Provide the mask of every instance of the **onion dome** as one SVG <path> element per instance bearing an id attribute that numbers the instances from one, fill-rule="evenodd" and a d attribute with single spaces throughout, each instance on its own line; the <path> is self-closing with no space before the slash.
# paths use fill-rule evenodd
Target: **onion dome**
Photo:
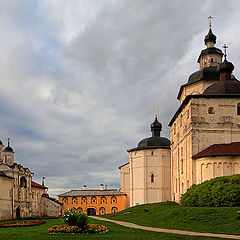
<path id="1" fill-rule="evenodd" d="M 218 70 L 220 74 L 220 81 L 209 86 L 203 93 L 205 95 L 240 95 L 240 81 L 238 81 L 232 74 L 233 69 L 234 71 L 234 65 L 230 62 L 228 62 L 225 58 L 224 62 L 219 65 Z"/>
<path id="2" fill-rule="evenodd" d="M 14 152 L 12 148 L 11 149 L 9 141 L 10 139 L 8 137 L 8 145 L 9 146 L 5 147 L 4 152 Z"/>
<path id="3" fill-rule="evenodd" d="M 139 145 L 135 148 L 128 150 L 128 152 L 139 150 L 157 148 L 165 148 L 170 149 L 170 140 L 164 137 L 160 137 L 160 133 L 162 129 L 162 125 L 158 120 L 156 115 L 156 117 L 154 121 L 150 126 L 152 134 L 152 137 L 142 139 L 138 144 Z"/>
<path id="4" fill-rule="evenodd" d="M 205 37 L 204 40 L 205 44 L 208 42 L 214 42 L 215 45 L 217 37 L 213 34 L 213 33 L 211 28 L 209 28 L 209 32 L 208 33 Z"/>

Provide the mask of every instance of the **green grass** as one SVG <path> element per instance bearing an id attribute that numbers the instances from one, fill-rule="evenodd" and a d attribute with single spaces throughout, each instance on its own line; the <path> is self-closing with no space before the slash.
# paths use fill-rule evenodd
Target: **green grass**
<path id="1" fill-rule="evenodd" d="M 130 222 L 135 223 L 141 225 L 171 229 L 175 229 L 193 231 L 204 232 L 219 233 L 236 234 L 240 234 L 240 222 L 237 218 L 240 214 L 236 211 L 240 211 L 240 207 L 181 207 L 177 204 L 173 202 L 167 202 L 163 203 L 159 203 L 140 205 L 135 207 L 129 208 L 115 214 L 109 214 L 102 216 L 106 218 Z"/>
<path id="2" fill-rule="evenodd" d="M 214 238 L 200 237 L 196 237 L 180 235 L 169 234 L 153 232 L 134 229 L 123 227 L 112 223 L 96 221 L 91 219 L 90 223 L 104 224 L 103 225 L 107 226 L 110 231 L 108 233 L 96 235 L 95 234 L 91 235 L 91 234 L 86 235 L 68 234 L 48 234 L 47 229 L 55 225 L 60 225 L 64 223 L 59 219 L 48 219 L 45 224 L 37 226 L 28 227 L 8 228 L 0 228 L 0 239 L 3 240 L 60 240 L 67 239 L 71 240 L 80 239 L 99 240 L 97 239 L 118 240 L 154 240 L 158 239 L 165 240 L 205 240 L 216 239 Z"/>

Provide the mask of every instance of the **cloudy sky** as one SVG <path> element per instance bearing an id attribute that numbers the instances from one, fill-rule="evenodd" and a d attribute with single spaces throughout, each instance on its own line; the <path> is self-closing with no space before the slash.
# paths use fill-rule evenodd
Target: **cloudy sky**
<path id="1" fill-rule="evenodd" d="M 239 45 L 240 33 L 240 0 L 181 0 L 175 1 L 161 0 L 12 0 L 0 0 L 0 105 L 0 138 L 6 145 L 6 140 L 9 136 L 15 152 L 15 161 L 34 172 L 34 180 L 40 182 L 43 175 L 46 177 L 46 183 L 49 188 L 49 192 L 53 197 L 70 189 L 79 189 L 85 184 L 90 188 L 97 188 L 101 182 L 111 187 L 119 187 L 119 166 L 128 161 L 127 149 L 135 147 L 142 138 L 150 136 L 149 124 L 154 120 L 154 106 L 159 105 L 159 118 L 163 125 L 162 135 L 169 137 L 168 123 L 179 105 L 176 98 L 180 85 L 186 83 L 190 74 L 198 69 L 197 59 L 200 52 L 204 47 L 203 40 L 208 31 L 208 16 L 213 15 L 213 31 L 217 37 L 217 47 L 221 48 L 224 43 L 229 44 L 228 59 L 235 64 L 234 75 L 240 79 L 240 49 Z"/>

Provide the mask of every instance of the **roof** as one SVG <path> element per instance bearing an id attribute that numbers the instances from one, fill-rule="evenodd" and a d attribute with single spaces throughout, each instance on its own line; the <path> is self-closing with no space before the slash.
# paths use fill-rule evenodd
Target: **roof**
<path id="1" fill-rule="evenodd" d="M 7 176 L 4 172 L 0 171 L 0 177 L 4 177 L 12 179 L 15 179 L 13 177 Z"/>
<path id="2" fill-rule="evenodd" d="M 119 165 L 119 169 L 120 169 L 125 166 L 129 164 L 129 162 L 128 162 L 124 164 L 120 166 Z"/>
<path id="3" fill-rule="evenodd" d="M 37 183 L 33 181 L 31 183 L 32 188 L 33 187 L 42 188 L 43 189 L 47 189 L 47 187 L 43 186 L 42 185 Z"/>
<path id="4" fill-rule="evenodd" d="M 187 105 L 190 100 L 190 99 L 195 98 L 208 98 L 206 99 L 211 98 L 240 98 L 240 94 L 213 94 L 215 95 L 207 94 L 197 94 L 193 95 L 188 95 L 184 100 L 174 115 L 170 122 L 168 126 L 171 126 L 175 120 L 181 112 L 183 108 Z"/>
<path id="5" fill-rule="evenodd" d="M 92 189 L 94 190 L 72 190 L 68 192 L 58 195 L 60 197 L 69 197 L 86 196 L 107 196 L 126 195 L 125 193 L 121 192 L 116 189 L 102 190 Z"/>
<path id="6" fill-rule="evenodd" d="M 181 85 L 177 98 L 179 100 L 184 87 L 200 81 L 219 81 L 220 77 L 220 73 L 217 71 L 217 67 L 211 66 L 210 67 L 206 67 L 194 72 L 189 76 L 188 81 L 186 84 Z"/>
<path id="7" fill-rule="evenodd" d="M 215 156 L 240 156 L 240 142 L 232 142 L 234 143 L 224 144 L 215 144 L 211 146 L 200 152 L 192 157 L 194 159 L 202 157 Z"/>

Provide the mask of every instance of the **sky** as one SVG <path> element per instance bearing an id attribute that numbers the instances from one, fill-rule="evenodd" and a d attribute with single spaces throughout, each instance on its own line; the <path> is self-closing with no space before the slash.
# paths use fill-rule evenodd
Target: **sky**
<path id="1" fill-rule="evenodd" d="M 170 137 L 168 124 L 179 105 L 177 94 L 181 85 L 186 83 L 190 74 L 199 69 L 197 60 L 201 50 L 205 48 L 204 38 L 208 31 L 208 15 L 213 16 L 212 30 L 217 37 L 217 47 L 221 48 L 225 42 L 228 46 L 228 58 L 235 66 L 234 75 L 240 80 L 240 49 L 239 45 L 240 33 L 240 0 L 181 0 L 175 1 L 163 0 L 29 0 L 22 1 L 14 0 L 0 0 L 0 9 L 0 138 L 5 145 L 9 136 L 15 153 L 15 162 L 29 168 L 34 174 L 33 179 L 40 183 L 44 175 L 50 196 L 56 196 L 71 189 L 81 189 L 84 184 L 89 188 L 98 188 L 101 183 L 108 185 L 108 188 L 120 188 L 120 173 L 118 167 L 129 161 L 127 150 L 137 146 L 140 140 L 151 135 L 149 126 L 154 119 L 154 106 L 159 106 L 159 119 L 163 126 L 162 136 Z"/>

